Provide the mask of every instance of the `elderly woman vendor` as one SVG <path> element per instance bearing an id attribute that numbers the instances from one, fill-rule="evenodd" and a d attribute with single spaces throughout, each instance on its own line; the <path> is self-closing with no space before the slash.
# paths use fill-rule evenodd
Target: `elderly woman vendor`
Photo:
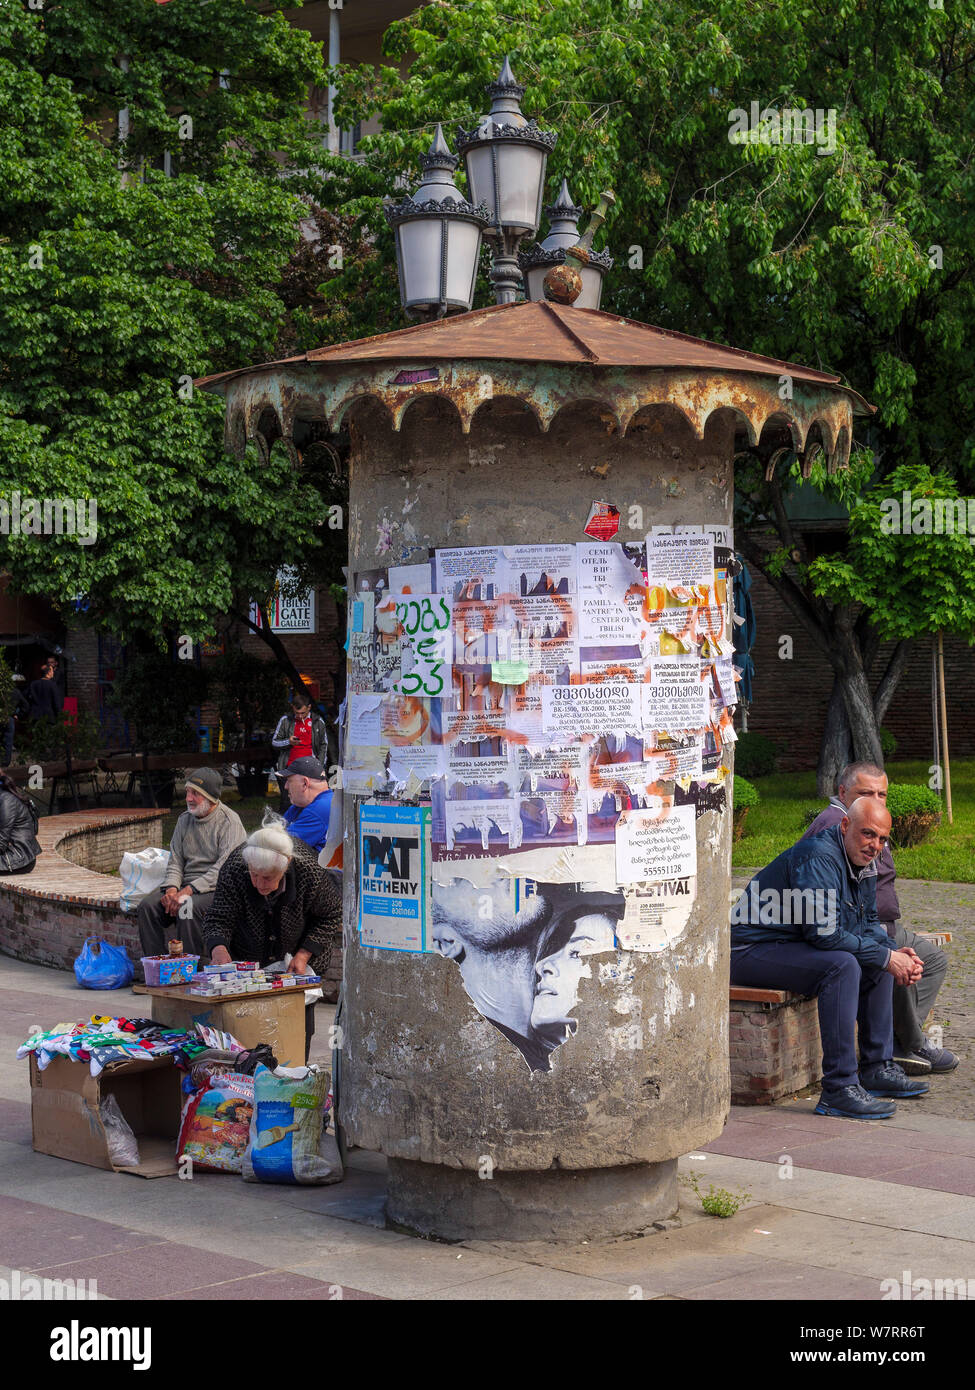
<path id="1" fill-rule="evenodd" d="M 342 908 L 340 891 L 310 849 L 279 826 L 266 826 L 253 832 L 243 845 L 232 851 L 220 870 L 213 900 L 204 922 L 204 942 L 214 964 L 229 963 L 232 959 L 257 960 L 262 966 L 292 954 L 291 971 L 324 975 L 330 963 L 332 947 L 341 930 Z M 314 1005 L 306 1008 L 306 1061 L 314 1028 Z"/>

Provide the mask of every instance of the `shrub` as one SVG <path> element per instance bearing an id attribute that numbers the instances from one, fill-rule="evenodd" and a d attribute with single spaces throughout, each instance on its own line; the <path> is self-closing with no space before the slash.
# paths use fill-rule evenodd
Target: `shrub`
<path id="1" fill-rule="evenodd" d="M 778 748 L 773 742 L 761 734 L 748 732 L 740 732 L 735 745 L 735 771 L 746 777 L 753 777 L 766 775 L 775 771 Z"/>
<path id="2" fill-rule="evenodd" d="M 742 776 L 736 774 L 733 779 L 732 788 L 732 803 L 735 811 L 743 810 L 758 803 L 760 799 L 759 793 L 752 783 L 747 780 Z"/>
<path id="3" fill-rule="evenodd" d="M 892 758 L 896 751 L 897 745 L 897 740 L 891 731 L 885 728 L 881 727 L 879 731 L 881 747 L 884 761 L 887 762 Z"/>
<path id="4" fill-rule="evenodd" d="M 18 748 L 20 762 L 37 763 L 63 761 L 69 747 L 73 759 L 90 759 L 102 744 L 101 728 L 97 717 L 87 712 L 79 712 L 76 717 L 63 712 L 55 718 L 46 717 L 30 721 L 25 730 Z"/>
<path id="5" fill-rule="evenodd" d="M 941 802 L 936 793 L 929 788 L 921 785 L 891 783 L 888 788 L 887 808 L 892 818 L 891 839 L 897 847 L 906 848 L 922 843 L 941 819 Z"/>
<path id="6" fill-rule="evenodd" d="M 737 774 L 733 778 L 731 789 L 731 797 L 733 809 L 733 838 L 737 841 L 742 837 L 749 808 L 758 803 L 760 798 L 757 789 L 743 777 Z"/>

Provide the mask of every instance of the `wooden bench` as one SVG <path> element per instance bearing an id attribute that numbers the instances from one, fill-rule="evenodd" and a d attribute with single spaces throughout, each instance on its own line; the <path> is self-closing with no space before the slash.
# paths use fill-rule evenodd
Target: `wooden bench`
<path id="1" fill-rule="evenodd" d="M 730 993 L 729 1048 L 730 1055 L 732 1103 L 741 1105 L 770 1104 L 805 1087 L 818 1083 L 822 1075 L 822 1052 L 816 999 L 781 990 L 731 986 Z M 949 931 L 926 931 L 916 933 L 943 948 L 952 941 Z M 932 1019 L 930 1013 L 923 1026 Z"/>

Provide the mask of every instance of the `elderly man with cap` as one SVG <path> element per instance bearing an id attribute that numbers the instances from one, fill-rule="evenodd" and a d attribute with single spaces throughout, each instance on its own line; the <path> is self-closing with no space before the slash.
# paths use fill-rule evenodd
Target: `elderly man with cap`
<path id="1" fill-rule="evenodd" d="M 313 757 L 302 757 L 290 763 L 284 771 L 276 774 L 291 803 L 283 818 L 289 833 L 307 844 L 318 854 L 324 846 L 327 838 L 333 795 L 325 779 L 322 763 Z"/>
<path id="2" fill-rule="evenodd" d="M 141 945 L 145 956 L 166 954 L 169 938 L 180 938 L 187 952 L 204 955 L 202 922 L 212 902 L 220 869 L 231 852 L 246 839 L 246 832 L 238 814 L 221 803 L 222 779 L 216 769 L 200 768 L 186 779 L 186 811 L 178 818 L 171 840 L 169 866 L 161 889 L 147 895 L 138 906 L 137 913 Z"/>

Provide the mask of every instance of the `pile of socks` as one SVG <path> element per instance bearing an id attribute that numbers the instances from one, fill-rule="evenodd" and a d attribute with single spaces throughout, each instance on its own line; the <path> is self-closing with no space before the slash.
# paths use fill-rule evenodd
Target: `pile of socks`
<path id="1" fill-rule="evenodd" d="M 150 1019 L 131 1019 L 94 1015 L 85 1022 L 55 1025 L 51 1030 L 35 1030 L 17 1050 L 18 1060 L 35 1054 L 39 1071 L 43 1071 L 57 1055 L 89 1064 L 92 1076 L 96 1076 L 111 1062 L 141 1060 L 147 1061 L 163 1056 L 171 1056 L 177 1065 L 186 1066 L 207 1046 L 195 1031 L 168 1028 Z"/>

